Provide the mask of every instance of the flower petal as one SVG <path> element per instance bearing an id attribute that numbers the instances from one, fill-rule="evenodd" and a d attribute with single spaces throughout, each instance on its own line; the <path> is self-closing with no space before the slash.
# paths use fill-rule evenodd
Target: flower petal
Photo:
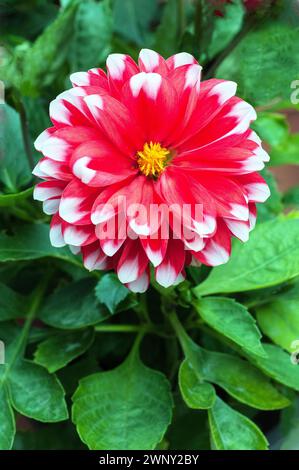
<path id="1" fill-rule="evenodd" d="M 66 245 L 65 241 L 64 240 L 62 232 L 62 221 L 58 214 L 57 214 L 52 217 L 52 218 L 50 226 L 50 234 L 49 232 L 50 237 L 50 241 L 53 247 L 62 247 Z"/>
<path id="2" fill-rule="evenodd" d="M 196 64 L 198 63 L 194 57 L 190 54 L 185 52 L 180 52 L 170 57 L 166 60 L 167 66 L 168 66 L 170 70 L 186 65 L 192 64 Z"/>
<path id="3" fill-rule="evenodd" d="M 168 241 L 167 250 L 163 260 L 160 265 L 156 267 L 155 273 L 155 277 L 157 282 L 161 285 L 166 288 L 171 286 L 175 284 L 178 279 L 178 277 L 183 269 L 185 260 L 185 254 L 184 245 L 181 240 L 172 239 Z"/>
<path id="4" fill-rule="evenodd" d="M 49 158 L 41 158 L 33 170 L 32 173 L 36 176 L 43 179 L 50 180 L 56 179 L 66 181 L 70 181 L 72 177 L 68 166 L 61 162 L 55 161 Z"/>
<path id="5" fill-rule="evenodd" d="M 150 278 L 149 269 L 146 269 L 136 280 L 128 283 L 126 285 L 132 292 L 137 293 L 143 293 L 148 289 Z"/>
<path id="6" fill-rule="evenodd" d="M 138 149 L 142 148 L 144 141 L 144 135 L 141 129 L 136 123 L 125 106 L 120 102 L 108 95 L 102 96 L 93 94 L 95 95 L 87 95 L 84 99 L 95 121 L 105 133 L 107 137 L 121 152 L 125 153 L 129 156 L 134 156 Z"/>
<path id="7" fill-rule="evenodd" d="M 163 261 L 167 249 L 168 239 L 164 238 L 161 238 L 161 234 L 157 233 L 157 238 L 153 235 L 146 237 L 140 237 L 140 241 L 143 247 L 150 262 L 156 267 Z"/>
<path id="8" fill-rule="evenodd" d="M 133 175 L 137 172 L 137 168 L 134 168 L 132 159 L 122 154 L 108 141 L 104 139 L 99 139 L 97 140 L 88 141 L 80 145 L 73 153 L 70 164 L 74 175 L 85 184 L 92 187 L 102 187 L 110 185 L 123 180 Z"/>
<path id="9" fill-rule="evenodd" d="M 117 267 L 117 274 L 120 281 L 125 284 L 130 283 L 137 280 L 142 274 L 145 270 L 148 264 L 148 260 L 146 255 L 139 241 L 140 240 L 134 240 L 128 239 L 125 244 L 120 258 Z"/>
<path id="10" fill-rule="evenodd" d="M 265 180 L 257 173 L 252 173 L 245 175 L 240 175 L 237 180 L 243 187 L 246 192 L 249 201 L 257 202 L 261 203 L 266 201 L 270 196 L 270 190 Z"/>
<path id="11" fill-rule="evenodd" d="M 111 92 L 116 98 L 120 97 L 121 91 L 124 84 L 131 76 L 139 72 L 139 70 L 136 64 L 132 58 L 128 55 L 122 54 L 118 54 L 114 53 L 109 55 L 106 62 L 107 67 L 109 84 Z"/>
<path id="12" fill-rule="evenodd" d="M 178 228 L 182 225 L 188 229 L 193 230 L 200 235 L 206 235 L 214 233 L 216 228 L 216 208 L 214 199 L 200 182 L 180 171 L 172 167 L 168 167 L 161 176 L 157 184 L 157 191 L 168 206 L 170 210 L 175 216 L 174 222 L 179 221 Z"/>
<path id="13" fill-rule="evenodd" d="M 63 181 L 59 181 L 53 180 L 55 181 L 48 181 L 37 184 L 34 189 L 33 196 L 34 199 L 40 201 L 45 201 L 52 198 L 56 197 L 60 197 L 67 184 L 67 183 Z"/>
<path id="14" fill-rule="evenodd" d="M 95 229 L 93 225 L 73 225 L 66 222 L 62 220 L 62 233 L 65 243 L 74 246 L 82 246 L 90 244 L 96 241 L 97 239 L 95 232 Z"/>
<path id="15" fill-rule="evenodd" d="M 97 190 L 92 188 L 89 188 L 77 180 L 72 180 L 66 187 L 62 194 L 59 210 L 59 214 L 62 219 L 67 222 L 71 224 L 80 225 L 86 225 L 91 223 L 91 219 L 90 217 L 92 206 L 96 198 Z"/>
<path id="16" fill-rule="evenodd" d="M 102 69 L 97 68 L 94 68 L 87 71 L 89 72 L 78 72 L 71 74 L 70 79 L 73 86 L 93 86 L 98 87 L 108 92 L 109 90 L 108 80 L 106 75 Z"/>
<path id="17" fill-rule="evenodd" d="M 208 239 L 205 246 L 203 250 L 199 252 L 192 252 L 194 258 L 200 262 L 209 266 L 217 266 L 226 263 L 229 259 L 231 251 L 231 239 L 229 231 L 224 222 L 220 218 L 217 221 L 217 231 L 213 237 Z"/>
<path id="18" fill-rule="evenodd" d="M 171 130 L 175 126 L 179 111 L 178 106 L 178 99 L 177 94 L 171 82 L 157 73 L 148 73 L 142 72 L 135 75 L 124 85 L 123 92 L 123 101 L 140 126 L 144 131 L 144 139 L 142 144 L 138 150 L 141 150 L 145 141 L 150 142 L 150 141 L 163 143 Z"/>
<path id="19" fill-rule="evenodd" d="M 166 76 L 169 70 L 166 63 L 165 59 L 159 54 L 156 51 L 148 49 L 142 49 L 139 54 L 139 67 L 141 72 L 152 73 L 150 72 L 158 73 L 161 75 Z"/>
<path id="20" fill-rule="evenodd" d="M 109 262 L 106 256 L 103 252 L 100 246 L 98 240 L 96 242 L 82 247 L 81 249 L 84 267 L 90 271 L 97 270 L 109 269 Z"/>

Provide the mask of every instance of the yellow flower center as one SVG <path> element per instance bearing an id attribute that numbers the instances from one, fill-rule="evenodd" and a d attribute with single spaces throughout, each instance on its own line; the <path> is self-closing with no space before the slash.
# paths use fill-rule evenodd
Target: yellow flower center
<path id="1" fill-rule="evenodd" d="M 149 143 L 145 143 L 142 151 L 137 151 L 137 161 L 140 170 L 143 174 L 147 176 L 158 177 L 163 171 L 167 163 L 169 157 L 170 151 L 166 148 L 162 147 L 160 143 L 153 143 L 152 141 Z"/>

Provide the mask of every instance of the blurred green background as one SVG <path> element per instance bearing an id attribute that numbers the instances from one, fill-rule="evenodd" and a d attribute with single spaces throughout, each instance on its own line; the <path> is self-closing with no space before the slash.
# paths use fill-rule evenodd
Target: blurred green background
<path id="1" fill-rule="evenodd" d="M 259 116 L 253 128 L 259 133 L 271 155 L 270 165 L 263 173 L 271 188 L 272 196 L 259 210 L 259 224 L 274 219 L 283 212 L 299 210 L 299 4 L 292 0 L 265 1 L 258 3 L 258 8 L 248 11 L 242 0 L 225 1 L 187 0 L 67 0 L 61 1 L 27 0 L 7 0 L 0 3 L 1 26 L 0 43 L 0 78 L 3 82 L 0 121 L 1 144 L 0 151 L 0 337 L 10 344 L 18 343 L 17 354 L 33 359 L 37 343 L 41 344 L 59 330 L 58 340 L 67 345 L 79 342 L 78 354 L 55 359 L 43 345 L 34 361 L 28 361 L 28 374 L 23 379 L 23 394 L 28 394 L 35 377 L 38 385 L 32 399 L 38 405 L 40 395 L 45 392 L 41 384 L 49 383 L 49 391 L 56 397 L 57 417 L 43 415 L 42 411 L 14 398 L 13 404 L 6 388 L 0 388 L 0 401 L 5 417 L 0 425 L 0 448 L 11 448 L 15 430 L 11 404 L 14 408 L 18 429 L 14 445 L 15 449 L 62 448 L 85 448 L 70 422 L 47 425 L 32 420 L 53 422 L 65 419 L 66 413 L 57 383 L 52 382 L 53 371 L 58 370 L 58 376 L 66 390 L 68 404 L 80 378 L 101 368 L 110 370 L 126 355 L 132 343 L 132 336 L 107 333 L 104 341 L 92 344 L 94 332 L 88 328 L 97 322 L 98 311 L 104 320 L 110 317 L 107 308 L 116 311 L 116 305 L 112 306 L 98 294 L 102 305 L 95 307 L 95 296 L 91 297 L 96 279 L 82 268 L 81 262 L 66 249 L 51 248 L 48 239 L 48 217 L 43 214 L 39 204 L 31 200 L 34 182 L 31 171 L 39 157 L 32 144 L 41 131 L 50 125 L 48 114 L 49 103 L 57 94 L 70 87 L 69 73 L 104 66 L 107 55 L 113 52 L 126 53 L 137 59 L 140 48 L 153 48 L 166 57 L 183 50 L 192 53 L 203 66 L 203 79 L 216 77 L 234 80 L 238 83 L 238 94 L 256 107 Z M 235 408 L 256 421 L 266 434 L 273 448 L 299 449 L 298 400 L 294 392 L 292 406 L 283 411 L 259 412 L 234 403 Z M 200 411 L 191 412 L 180 403 L 176 406 L 175 418 L 160 448 L 183 449 L 209 448 L 206 416 Z M 67 289 L 53 302 L 57 316 L 49 319 L 47 306 L 41 310 L 43 323 L 31 322 L 30 333 L 23 321 L 29 310 L 39 317 L 39 307 L 34 307 L 34 288 L 48 270 L 51 276 L 46 290 L 51 293 L 56 287 Z M 167 354 L 161 345 L 161 338 L 156 338 L 144 346 L 147 362 L 169 372 L 171 381 L 175 373 L 171 367 L 178 359 Z M 118 311 L 121 322 L 134 322 L 136 311 L 136 298 L 121 291 Z M 263 333 L 289 352 L 287 326 L 277 323 L 282 335 L 278 338 L 271 317 L 269 322 L 259 322 Z M 299 299 L 295 293 L 288 303 L 283 297 L 281 308 L 298 312 Z M 189 281 L 197 284 L 208 274 L 206 268 L 189 272 Z M 221 351 L 222 345 L 204 335 L 201 339 L 205 347 Z M 50 373 L 46 376 L 40 376 L 35 363 L 44 365 Z M 293 313 L 291 329 L 298 331 L 298 314 Z M 150 305 L 158 305 L 157 294 L 149 292 Z M 78 339 L 75 329 L 85 327 L 85 336 Z M 113 277 L 107 288 L 119 292 Z M 264 293 L 272 298 L 277 292 Z M 86 309 L 90 314 L 87 320 L 84 316 Z M 180 401 L 175 390 L 176 401 Z"/>

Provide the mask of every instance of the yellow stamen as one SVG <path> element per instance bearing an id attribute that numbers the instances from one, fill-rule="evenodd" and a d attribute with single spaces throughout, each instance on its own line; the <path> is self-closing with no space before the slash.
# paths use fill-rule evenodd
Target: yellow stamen
<path id="1" fill-rule="evenodd" d="M 140 170 L 144 175 L 149 176 L 158 177 L 163 171 L 167 163 L 169 157 L 170 151 L 166 148 L 162 147 L 160 143 L 153 143 L 152 141 L 149 143 L 145 143 L 142 151 L 137 151 L 137 161 Z"/>

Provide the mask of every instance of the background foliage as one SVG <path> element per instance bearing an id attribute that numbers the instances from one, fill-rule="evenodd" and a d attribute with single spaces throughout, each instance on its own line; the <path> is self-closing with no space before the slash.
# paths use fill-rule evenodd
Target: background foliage
<path id="1" fill-rule="evenodd" d="M 89 273 L 83 269 L 81 261 L 67 250 L 50 247 L 48 235 L 48 218 L 32 199 L 33 178 L 30 171 L 38 157 L 31 143 L 48 124 L 48 103 L 62 90 L 71 86 L 68 77 L 71 72 L 103 65 L 109 52 L 129 53 L 136 59 L 140 47 L 152 47 L 167 56 L 182 50 L 193 53 L 204 66 L 205 78 L 215 76 L 237 81 L 239 95 L 257 107 L 258 117 L 255 127 L 270 149 L 271 166 L 299 165 L 299 134 L 292 133 L 284 109 L 299 110 L 299 105 L 290 102 L 291 82 L 299 78 L 299 37 L 297 1 L 283 0 L 248 15 L 241 0 L 223 5 L 223 16 L 215 16 L 213 2 L 202 0 L 66 0 L 59 2 L 40 0 L 6 0 L 1 2 L 1 79 L 5 82 L 6 104 L 1 104 L 0 218 L 0 337 L 6 346 L 6 365 L 0 365 L 0 449 L 210 449 L 298 449 L 299 411 L 299 367 L 291 362 L 290 355 L 295 350 L 299 332 L 299 186 L 292 188 L 286 193 L 279 192 L 275 179 L 269 169 L 264 172 L 272 191 L 271 199 L 259 209 L 258 225 L 247 244 L 236 242 L 231 260 L 226 265 L 215 268 L 189 268 L 187 280 L 175 289 L 162 289 L 154 284 L 146 295 L 134 295 L 121 285 L 113 273 Z"/>

